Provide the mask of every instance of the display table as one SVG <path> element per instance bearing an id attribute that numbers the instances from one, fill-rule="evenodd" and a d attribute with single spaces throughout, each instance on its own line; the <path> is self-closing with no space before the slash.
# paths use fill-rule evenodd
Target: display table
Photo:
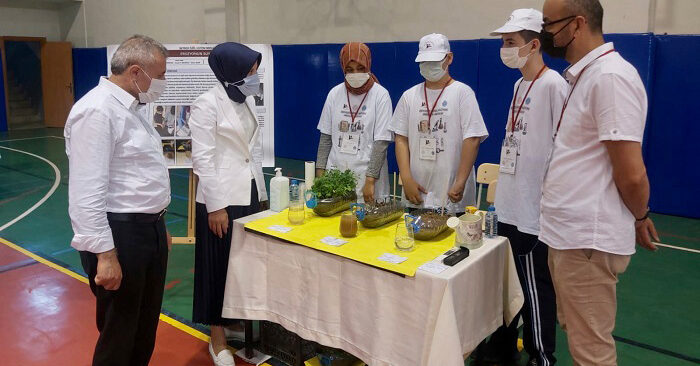
<path id="1" fill-rule="evenodd" d="M 223 311 L 223 317 L 273 321 L 306 339 L 344 350 L 358 357 L 371 366 L 406 366 L 417 365 L 464 366 L 463 355 L 470 352 L 506 319 L 509 323 L 524 303 L 508 241 L 504 238 L 486 239 L 482 247 L 472 251 L 470 256 L 458 264 L 438 274 L 418 270 L 413 277 L 405 277 L 332 254 L 247 231 L 243 228 L 245 223 L 274 214 L 268 211 L 234 221 Z"/>
<path id="2" fill-rule="evenodd" d="M 302 245 L 322 251 L 334 254 L 372 266 L 407 276 L 413 276 L 418 268 L 425 263 L 454 248 L 455 234 L 449 229 L 428 241 L 417 241 L 414 249 L 409 252 L 403 252 L 396 249 L 394 239 L 397 225 L 403 221 L 398 220 L 377 228 L 366 228 L 358 223 L 358 230 L 356 236 L 352 238 L 341 238 L 339 230 L 341 216 L 321 217 L 312 213 L 308 213 L 304 224 L 297 226 L 289 224 L 287 210 L 280 213 L 274 213 L 264 218 L 245 224 L 245 230 L 269 236 L 288 243 Z M 406 259 L 399 263 L 386 262 L 381 259 L 384 254 L 394 255 Z M 341 245 L 330 245 L 322 241 L 329 238 L 338 239 L 348 242 Z M 278 232 L 279 228 L 291 231 L 285 232 Z"/>

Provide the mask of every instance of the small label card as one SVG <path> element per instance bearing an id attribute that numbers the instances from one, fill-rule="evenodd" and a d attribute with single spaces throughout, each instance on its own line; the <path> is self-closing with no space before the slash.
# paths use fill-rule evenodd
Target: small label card
<path id="1" fill-rule="evenodd" d="M 435 261 L 431 261 L 424 264 L 417 268 L 423 271 L 435 274 L 439 274 L 450 267 L 439 262 Z"/>
<path id="2" fill-rule="evenodd" d="M 293 228 L 283 226 L 281 225 L 275 225 L 268 227 L 268 229 L 282 233 L 287 233 L 291 231 L 292 229 Z"/>
<path id="3" fill-rule="evenodd" d="M 379 260 L 395 264 L 399 264 L 407 260 L 407 258 L 396 255 L 389 253 L 385 253 L 379 257 L 378 258 Z"/>
<path id="4" fill-rule="evenodd" d="M 347 241 L 337 238 L 331 236 L 327 236 L 320 240 L 322 242 L 328 245 L 334 246 L 338 247 L 348 243 Z"/>

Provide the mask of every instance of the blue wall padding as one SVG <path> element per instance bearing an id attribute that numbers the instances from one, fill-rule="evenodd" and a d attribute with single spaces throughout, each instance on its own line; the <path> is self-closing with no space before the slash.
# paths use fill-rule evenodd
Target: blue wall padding
<path id="1" fill-rule="evenodd" d="M 651 34 L 606 34 L 606 40 L 614 42 L 618 52 L 636 67 L 646 87 L 649 101 L 649 113 L 645 132 L 644 153 L 652 190 L 650 207 L 655 212 L 700 218 L 700 195 L 696 192 L 700 182 L 700 164 L 694 164 L 689 159 L 700 154 L 700 119 L 696 118 L 691 108 L 700 98 L 700 74 L 694 64 L 700 57 L 700 36 L 655 36 Z M 275 152 L 276 156 L 304 160 L 315 160 L 319 134 L 316 127 L 328 91 L 344 79 L 339 63 L 340 44 L 273 46 L 275 74 Z M 477 163 L 498 162 L 514 82 L 520 77 L 519 71 L 506 68 L 500 61 L 499 50 L 501 43 L 499 38 L 450 42 L 455 58 L 451 70 L 452 76 L 474 88 L 490 136 L 481 146 Z M 417 65 L 414 61 L 418 47 L 417 42 L 396 42 L 392 43 L 369 43 L 373 58 L 372 70 L 383 86 L 389 90 L 394 107 L 404 91 L 422 81 Z M 106 74 L 106 49 L 75 49 L 74 57 L 76 100 L 96 84 L 99 76 Z M 566 62 L 545 57 L 547 65 L 560 72 L 567 66 Z M 389 150 L 389 169 L 396 172 L 397 168 L 392 144 Z"/>
<path id="2" fill-rule="evenodd" d="M 3 66 L 0 58 L 0 131 L 8 131 L 7 113 L 7 109 L 5 95 L 4 81 Z"/>
<path id="3" fill-rule="evenodd" d="M 274 57 L 275 83 L 275 156 L 306 160 L 315 160 L 319 134 L 316 128 L 319 116 L 329 88 L 328 76 L 331 71 L 328 67 L 328 51 L 329 45 L 291 45 L 289 46 L 273 46 Z"/>
<path id="4" fill-rule="evenodd" d="M 700 119 L 698 115 L 700 96 L 700 76 L 697 63 L 700 58 L 700 36 L 657 36 L 656 54 L 653 72 L 653 106 L 650 117 L 651 123 L 647 127 L 649 139 L 646 157 L 646 163 L 651 184 L 651 200 L 650 207 L 656 212 L 700 218 L 700 164 L 697 159 L 700 154 Z"/>
<path id="5" fill-rule="evenodd" d="M 107 59 L 106 48 L 73 48 L 73 63 L 74 85 L 75 101 L 79 99 L 99 83 L 99 77 L 107 75 Z"/>

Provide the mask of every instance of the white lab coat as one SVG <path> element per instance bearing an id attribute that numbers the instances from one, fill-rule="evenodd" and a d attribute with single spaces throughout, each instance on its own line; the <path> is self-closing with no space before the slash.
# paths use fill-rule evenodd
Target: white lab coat
<path id="1" fill-rule="evenodd" d="M 206 204 L 207 212 L 212 212 L 231 205 L 240 206 L 250 205 L 251 180 L 255 178 L 260 202 L 268 199 L 262 169 L 262 138 L 260 128 L 257 127 L 251 141 L 247 141 L 243 126 L 234 108 L 234 102 L 230 100 L 222 85 L 218 84 L 196 99 L 192 106 L 189 123 L 192 137 L 192 162 L 194 172 L 199 178 L 196 195 L 197 202 Z M 254 100 L 250 97 L 244 102 L 252 114 L 254 110 Z"/>

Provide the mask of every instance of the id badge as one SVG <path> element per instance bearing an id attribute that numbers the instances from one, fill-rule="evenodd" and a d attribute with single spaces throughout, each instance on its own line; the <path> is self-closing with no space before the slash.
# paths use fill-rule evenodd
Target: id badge
<path id="1" fill-rule="evenodd" d="M 499 172 L 507 174 L 515 174 L 515 171 L 517 162 L 518 144 L 515 136 L 511 135 L 506 137 L 503 144 L 501 150 L 500 165 Z"/>
<path id="2" fill-rule="evenodd" d="M 341 133 L 341 144 L 340 151 L 341 153 L 350 154 L 354 155 L 358 153 L 359 149 L 359 145 L 360 135 L 359 133 Z"/>
<path id="3" fill-rule="evenodd" d="M 435 161 L 437 154 L 437 139 L 433 138 L 422 137 L 419 139 L 420 149 L 420 156 L 419 154 L 421 160 L 426 160 Z"/>

